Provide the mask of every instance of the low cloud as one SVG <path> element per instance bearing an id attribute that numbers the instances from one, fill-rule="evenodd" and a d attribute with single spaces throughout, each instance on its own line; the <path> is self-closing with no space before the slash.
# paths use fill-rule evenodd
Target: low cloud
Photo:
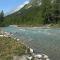
<path id="1" fill-rule="evenodd" d="M 24 5 L 29 3 L 29 1 L 25 1 L 22 5 L 17 6 L 17 8 L 12 12 L 15 12 L 19 10 L 23 7 L 24 7 Z"/>
<path id="2" fill-rule="evenodd" d="M 26 0 L 24 3 L 11 10 L 10 12 L 6 12 L 5 15 L 6 16 L 15 12 L 19 10 L 23 7 L 24 7 L 24 5 L 29 3 L 29 0 Z"/>

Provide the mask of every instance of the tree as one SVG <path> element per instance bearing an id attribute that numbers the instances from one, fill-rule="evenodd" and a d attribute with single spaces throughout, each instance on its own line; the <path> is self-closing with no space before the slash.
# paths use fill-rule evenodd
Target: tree
<path id="1" fill-rule="evenodd" d="M 4 19 L 4 14 L 3 9 L 0 14 L 0 26 L 2 26 Z"/>
<path id="2" fill-rule="evenodd" d="M 53 15 L 54 13 L 55 23 L 57 23 L 60 19 L 60 0 L 55 0 L 54 3 L 54 12 Z"/>
<path id="3" fill-rule="evenodd" d="M 42 18 L 44 18 L 44 24 L 49 23 L 50 23 L 50 19 L 49 18 L 51 11 L 52 5 L 51 4 L 51 0 L 42 0 L 41 11 L 42 9 Z"/>

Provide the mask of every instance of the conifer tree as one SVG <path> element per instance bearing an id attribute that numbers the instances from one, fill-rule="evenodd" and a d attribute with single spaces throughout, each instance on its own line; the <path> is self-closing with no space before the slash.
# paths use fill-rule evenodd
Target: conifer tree
<path id="1" fill-rule="evenodd" d="M 0 26 L 4 25 L 3 24 L 4 18 L 4 14 L 3 9 L 0 14 Z"/>

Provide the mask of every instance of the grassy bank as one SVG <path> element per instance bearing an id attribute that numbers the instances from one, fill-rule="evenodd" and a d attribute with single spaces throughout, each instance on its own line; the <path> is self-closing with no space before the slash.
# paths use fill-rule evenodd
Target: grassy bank
<path id="1" fill-rule="evenodd" d="M 24 54 L 26 49 L 25 45 L 21 44 L 22 43 L 11 38 L 1 37 L 0 38 L 0 60 L 13 60 L 13 56 L 17 55 L 18 56 L 23 55 Z"/>

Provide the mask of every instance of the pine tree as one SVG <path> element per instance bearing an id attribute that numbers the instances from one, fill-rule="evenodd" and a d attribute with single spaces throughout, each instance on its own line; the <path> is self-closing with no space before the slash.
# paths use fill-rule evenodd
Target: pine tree
<path id="1" fill-rule="evenodd" d="M 0 22 L 3 22 L 4 18 L 4 14 L 3 9 L 0 14 Z"/>
<path id="2" fill-rule="evenodd" d="M 0 14 L 0 26 L 4 25 L 3 24 L 4 18 L 4 14 L 3 9 Z"/>

